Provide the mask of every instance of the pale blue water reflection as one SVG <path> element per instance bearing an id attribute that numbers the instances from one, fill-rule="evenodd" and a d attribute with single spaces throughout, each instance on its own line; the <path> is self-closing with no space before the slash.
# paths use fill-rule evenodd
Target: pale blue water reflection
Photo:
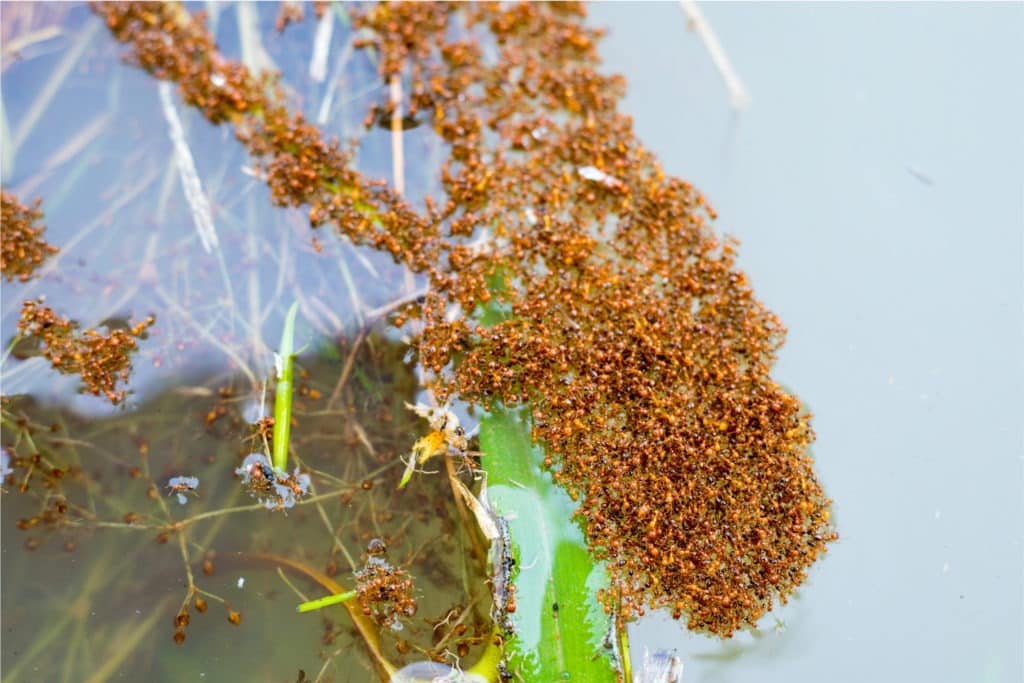
<path id="1" fill-rule="evenodd" d="M 751 106 L 734 115 L 723 83 L 677 3 L 612 3 L 593 6 L 592 20 L 612 28 L 602 50 L 608 70 L 626 73 L 638 136 L 652 146 L 671 173 L 687 178 L 705 191 L 720 214 L 718 229 L 741 238 L 740 260 L 761 299 L 779 314 L 790 330 L 776 376 L 799 394 L 815 414 L 817 468 L 834 502 L 840 540 L 815 568 L 796 602 L 764 619 L 764 636 L 724 643 L 687 635 L 669 620 L 653 619 L 636 629 L 637 641 L 677 649 L 685 661 L 687 683 L 833 680 L 1020 681 L 1024 675 L 1022 616 L 1022 413 L 1024 398 L 1022 363 L 1022 206 L 1024 202 L 1024 6 L 1017 4 L 889 4 L 706 3 L 702 9 L 752 96 Z"/>

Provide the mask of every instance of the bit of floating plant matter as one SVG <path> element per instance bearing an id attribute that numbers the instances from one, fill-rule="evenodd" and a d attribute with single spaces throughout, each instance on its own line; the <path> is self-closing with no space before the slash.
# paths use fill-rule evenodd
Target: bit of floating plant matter
<path id="1" fill-rule="evenodd" d="M 318 610 L 323 608 L 352 600 L 358 596 L 358 591 L 353 590 L 342 593 L 327 596 L 302 603 L 297 607 L 297 611 L 301 613 Z"/>
<path id="2" fill-rule="evenodd" d="M 184 193 L 192 214 L 194 224 L 204 250 L 209 254 L 219 245 L 209 201 L 202 187 L 188 143 L 185 138 L 185 133 L 173 102 L 171 86 L 162 82 L 158 87 L 161 105 L 168 127 L 168 133 L 173 145 L 176 164 Z"/>
<path id="3" fill-rule="evenodd" d="M 626 190 L 626 186 L 623 182 L 613 176 L 608 174 L 594 166 L 585 166 L 577 168 L 577 173 L 583 178 L 587 180 L 599 183 L 609 188 Z"/>

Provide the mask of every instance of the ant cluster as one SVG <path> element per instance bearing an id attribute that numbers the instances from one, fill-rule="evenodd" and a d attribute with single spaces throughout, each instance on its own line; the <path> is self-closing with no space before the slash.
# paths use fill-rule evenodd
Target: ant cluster
<path id="1" fill-rule="evenodd" d="M 131 59 L 158 78 L 177 82 L 184 99 L 215 124 L 229 121 L 258 162 L 277 205 L 308 207 L 312 226 L 330 225 L 357 244 L 373 246 L 430 280 L 430 293 L 397 313 L 395 321 L 420 320 L 416 349 L 439 401 L 454 395 L 481 406 L 528 404 L 533 414 L 533 438 L 550 453 L 546 463 L 580 505 L 576 514 L 597 557 L 607 561 L 612 587 L 602 595 L 607 608 L 628 617 L 658 607 L 687 618 L 690 628 L 729 637 L 791 594 L 836 535 L 829 520 L 830 503 L 815 476 L 808 448 L 813 438 L 809 413 L 769 376 L 785 328 L 758 300 L 736 261 L 735 242 L 718 238 L 709 225 L 717 216 L 705 198 L 688 183 L 668 175 L 635 137 L 629 117 L 618 111 L 625 81 L 597 72 L 599 32 L 585 26 L 582 5 L 383 3 L 353 10 L 355 25 L 377 51 L 380 77 L 409 81 L 401 111 L 428 122 L 449 151 L 441 172 L 444 200 L 427 199 L 420 213 L 382 183 L 369 181 L 351 167 L 349 156 L 299 115 L 290 115 L 273 83 L 220 56 L 206 27 L 174 4 L 105 3 L 94 6 L 116 38 L 132 45 Z M 480 310 L 504 313 L 503 321 L 485 327 Z M 371 123 L 395 104 L 382 101 L 367 119 Z"/>
<path id="2" fill-rule="evenodd" d="M 46 227 L 39 223 L 43 216 L 40 206 L 41 201 L 37 198 L 30 207 L 21 204 L 14 195 L 2 191 L 0 195 L 0 206 L 2 206 L 2 254 L 0 254 L 0 272 L 6 280 L 12 281 L 16 278 L 23 282 L 29 280 L 46 259 L 58 251 L 56 247 L 48 244 L 42 237 Z"/>
<path id="3" fill-rule="evenodd" d="M 41 343 L 43 355 L 55 369 L 64 374 L 79 374 L 87 391 L 94 395 L 103 395 L 113 404 L 119 404 L 125 397 L 125 389 L 118 389 L 118 383 L 128 381 L 131 369 L 131 354 L 138 349 L 137 339 L 144 338 L 147 330 L 156 321 L 153 316 L 127 329 L 109 329 L 106 335 L 95 329 L 80 330 L 77 323 L 60 316 L 42 302 L 29 300 L 23 303 L 18 329 L 19 336 L 38 339 Z"/>
<path id="4" fill-rule="evenodd" d="M 311 481 L 308 474 L 301 473 L 297 467 L 292 473 L 275 471 L 266 455 L 259 453 L 251 453 L 245 457 L 242 463 L 234 472 L 242 478 L 243 486 L 269 510 L 280 510 L 293 508 L 297 500 L 308 493 Z"/>
<path id="5" fill-rule="evenodd" d="M 355 573 L 357 595 L 363 614 L 370 617 L 378 624 L 396 631 L 402 630 L 403 626 L 398 617 L 412 618 L 416 613 L 417 609 L 413 583 L 407 572 L 388 563 L 385 557 L 387 549 L 383 541 L 379 539 L 372 539 L 367 546 L 368 557 L 364 568 Z"/>

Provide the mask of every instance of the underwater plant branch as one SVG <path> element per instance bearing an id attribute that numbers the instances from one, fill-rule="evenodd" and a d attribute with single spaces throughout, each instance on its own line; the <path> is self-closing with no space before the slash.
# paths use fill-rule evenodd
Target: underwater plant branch
<path id="1" fill-rule="evenodd" d="M 378 320 L 392 313 L 406 305 L 426 297 L 427 289 L 422 289 L 400 297 L 395 300 L 365 313 L 348 354 L 343 365 L 342 370 L 329 398 L 326 406 L 328 410 L 332 408 L 339 398 L 352 372 L 357 351 L 364 342 L 369 334 L 371 326 Z"/>
<path id="2" fill-rule="evenodd" d="M 299 589 L 288 577 L 281 567 L 276 567 L 276 572 L 278 576 L 282 581 L 295 595 L 295 596 L 304 601 L 308 601 L 309 600 L 308 596 Z"/>
<path id="3" fill-rule="evenodd" d="M 312 504 L 316 507 L 319 517 L 330 535 L 332 539 L 332 550 L 337 549 L 342 553 L 353 572 L 357 570 L 357 566 L 354 559 L 338 536 L 337 532 L 321 502 L 318 500 Z M 309 492 L 314 498 L 317 492 L 315 484 L 311 480 Z M 299 466 L 304 468 L 304 464 L 299 461 Z"/>
<path id="4" fill-rule="evenodd" d="M 172 297 L 159 284 L 154 287 L 155 292 L 162 301 L 177 314 L 202 337 L 216 348 L 222 351 L 243 373 L 249 381 L 251 388 L 255 391 L 261 384 L 247 362 L 229 345 L 225 344 L 207 329 L 202 326 Z"/>
<path id="5" fill-rule="evenodd" d="M 277 382 L 275 396 L 273 438 L 272 442 L 273 452 L 272 465 L 277 472 L 284 472 L 287 467 L 290 443 L 294 362 L 294 334 L 295 320 L 298 309 L 298 302 L 294 302 L 289 309 L 286 316 L 279 352 L 275 357 L 275 364 L 277 372 Z"/>
<path id="6" fill-rule="evenodd" d="M 187 526 L 203 520 L 233 513 L 266 510 L 266 506 L 260 502 L 248 505 L 205 511 L 183 519 L 174 523 L 171 527 Z M 296 501 L 295 506 L 300 506 L 314 504 L 320 501 L 336 498 L 339 494 L 357 490 L 356 486 L 347 486 L 327 492 L 302 498 Z"/>
<path id="7" fill-rule="evenodd" d="M 140 531 L 151 531 L 155 530 L 171 533 L 177 533 L 189 526 L 205 520 L 222 517 L 238 513 L 261 511 L 266 511 L 266 505 L 262 503 L 208 510 L 173 522 L 148 523 L 141 521 L 129 522 L 105 520 L 93 518 L 91 513 L 84 515 L 82 519 L 67 519 L 64 523 L 68 526 L 91 528 L 107 528 Z M 334 498 L 341 494 L 358 490 L 357 486 L 346 486 L 319 494 L 306 497 L 296 501 L 295 506 L 309 505 Z"/>
<path id="8" fill-rule="evenodd" d="M 188 604 L 196 587 L 194 577 L 191 566 L 191 560 L 187 545 L 187 541 L 185 535 L 184 528 L 176 534 L 178 542 L 178 547 L 181 554 L 186 573 L 187 585 L 187 593 L 184 604 Z"/>

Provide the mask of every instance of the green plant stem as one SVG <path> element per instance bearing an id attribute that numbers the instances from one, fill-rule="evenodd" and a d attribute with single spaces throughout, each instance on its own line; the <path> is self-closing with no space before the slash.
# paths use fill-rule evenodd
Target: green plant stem
<path id="1" fill-rule="evenodd" d="M 295 319 L 298 308 L 298 301 L 289 308 L 286 318 L 278 354 L 279 364 L 275 397 L 272 466 L 279 472 L 285 471 L 288 462 L 292 406 L 294 351 L 294 333 Z"/>
<path id="2" fill-rule="evenodd" d="M 301 613 L 317 610 L 330 606 L 349 601 L 357 597 L 358 591 L 352 590 L 343 593 L 335 594 L 304 602 L 297 606 L 297 611 Z"/>

